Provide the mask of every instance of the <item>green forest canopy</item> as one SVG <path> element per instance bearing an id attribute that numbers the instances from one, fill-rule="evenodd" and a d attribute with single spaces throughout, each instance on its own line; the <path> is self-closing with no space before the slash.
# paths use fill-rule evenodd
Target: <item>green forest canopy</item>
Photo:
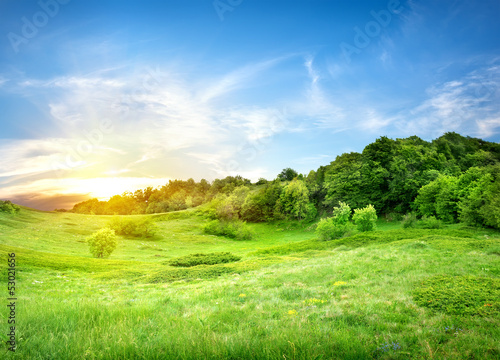
<path id="1" fill-rule="evenodd" d="M 500 144 L 464 136 L 450 132 L 428 143 L 416 136 L 394 140 L 384 136 L 366 146 L 361 153 L 353 152 L 340 155 L 328 165 L 322 166 L 306 175 L 300 174 L 287 167 L 272 182 L 261 179 L 255 184 L 240 176 L 230 176 L 210 182 L 203 179 L 199 182 L 192 180 L 174 180 L 159 188 L 148 188 L 113 196 L 107 201 L 92 199 L 76 204 L 71 211 L 88 214 L 135 214 L 156 213 L 180 210 L 206 204 L 205 209 L 215 217 L 228 220 L 235 219 L 257 222 L 283 218 L 310 221 L 319 215 L 329 215 L 334 207 L 342 200 L 353 208 L 361 208 L 371 203 L 379 214 L 404 214 L 414 210 L 419 216 L 434 216 L 446 222 L 462 221 L 474 225 L 500 228 Z"/>

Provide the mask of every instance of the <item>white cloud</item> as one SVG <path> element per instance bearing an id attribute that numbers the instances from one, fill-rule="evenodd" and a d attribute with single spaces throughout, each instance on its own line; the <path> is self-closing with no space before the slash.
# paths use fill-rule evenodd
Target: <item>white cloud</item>
<path id="1" fill-rule="evenodd" d="M 477 136 L 482 137 L 489 137 L 494 135 L 500 133 L 500 115 L 499 117 L 486 119 L 482 119 L 477 121 Z"/>
<path id="2" fill-rule="evenodd" d="M 211 81 L 215 84 L 209 86 L 201 91 L 200 98 L 202 102 L 207 102 L 228 93 L 244 87 L 249 86 L 249 84 L 254 77 L 271 68 L 288 57 L 280 57 L 277 58 L 247 65 L 231 72 L 227 74 L 220 79 L 214 79 Z"/>
<path id="3" fill-rule="evenodd" d="M 46 140 L 27 139 L 21 140 L 8 140 L 0 145 L 0 152 L 7 155 L 0 159 L 0 174 L 10 184 L 2 190 L 20 194 L 29 191 L 42 191 L 48 194 L 69 194 L 63 191 L 64 187 L 76 186 L 80 193 L 89 192 L 90 181 L 81 181 L 82 178 L 114 176 L 123 180 L 126 174 L 130 179 L 139 174 L 160 178 L 168 178 L 171 163 L 182 164 L 188 169 L 202 164 L 215 175 L 232 172 L 231 163 L 248 164 L 247 155 L 239 150 L 242 144 L 264 143 L 264 139 L 286 130 L 282 120 L 282 109 L 221 105 L 220 100 L 238 89 L 249 86 L 255 77 L 270 69 L 282 59 L 279 58 L 248 65 L 224 75 L 212 85 L 200 89 L 200 83 L 193 83 L 179 77 L 174 67 L 153 71 L 148 69 L 141 74 L 113 76 L 107 73 L 61 77 L 46 80 L 26 79 L 18 81 L 17 90 L 28 89 L 30 94 L 41 93 L 46 99 L 52 123 L 43 125 L 56 137 Z M 260 176 L 265 170 L 240 169 L 250 176 Z M 109 119 L 113 128 L 105 132 L 101 129 L 102 119 Z M 55 166 L 65 169 L 55 179 L 53 174 L 44 174 L 52 171 Z M 66 190 L 73 194 L 76 188 Z"/>
<path id="4" fill-rule="evenodd" d="M 453 131 L 481 137 L 487 137 L 498 133 L 498 125 L 496 121 L 500 115 L 500 94 L 498 90 L 500 86 L 500 68 L 495 66 L 478 69 L 461 78 L 436 85 L 428 89 L 428 98 L 419 105 L 407 111 L 400 113 L 396 122 L 399 129 L 408 134 L 419 134 L 431 137 L 438 136 L 444 132 Z"/>

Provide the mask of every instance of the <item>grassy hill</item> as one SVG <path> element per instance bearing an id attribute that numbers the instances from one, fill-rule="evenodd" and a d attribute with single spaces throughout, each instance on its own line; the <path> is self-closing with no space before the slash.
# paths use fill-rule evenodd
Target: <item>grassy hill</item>
<path id="1" fill-rule="evenodd" d="M 334 241 L 317 241 L 312 226 L 288 222 L 250 225 L 256 233 L 255 240 L 241 241 L 203 234 L 201 226 L 207 221 L 194 210 L 152 215 L 160 230 L 153 238 L 120 237 L 119 245 L 110 258 L 104 260 L 91 258 L 84 238 L 107 224 L 111 217 L 35 211 L 24 207 L 18 215 L 0 214 L 1 286 L 7 299 L 7 254 L 16 253 L 16 333 L 18 349 L 15 353 L 3 349 L 7 359 L 372 359 L 500 359 L 500 283 L 499 276 L 500 234 L 494 231 L 450 226 L 443 229 L 401 229 L 398 223 L 379 222 L 378 231 L 358 234 Z M 0 312 L 2 343 L 8 340 L 7 309 Z M 195 259 L 212 265 L 178 266 Z"/>

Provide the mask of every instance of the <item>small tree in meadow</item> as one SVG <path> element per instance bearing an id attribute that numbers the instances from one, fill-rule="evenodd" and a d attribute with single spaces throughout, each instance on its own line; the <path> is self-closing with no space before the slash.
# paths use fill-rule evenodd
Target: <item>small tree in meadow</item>
<path id="1" fill-rule="evenodd" d="M 90 236 L 86 238 L 87 243 L 89 244 L 89 248 L 92 255 L 97 258 L 105 258 L 109 256 L 114 250 L 117 246 L 117 238 L 115 234 L 115 231 L 108 228 L 104 228 L 99 230 Z"/>
<path id="2" fill-rule="evenodd" d="M 371 204 L 363 208 L 354 210 L 353 220 L 356 225 L 358 230 L 363 232 L 366 231 L 371 231 L 375 229 L 377 217 L 375 208 Z"/>
<path id="3" fill-rule="evenodd" d="M 351 215 L 351 208 L 345 203 L 339 201 L 339 206 L 333 209 L 333 216 L 329 218 L 323 219 L 319 222 L 316 228 L 316 233 L 321 239 L 325 240 L 329 240 L 339 238 L 344 235 L 352 229 L 352 225 L 349 220 Z"/>

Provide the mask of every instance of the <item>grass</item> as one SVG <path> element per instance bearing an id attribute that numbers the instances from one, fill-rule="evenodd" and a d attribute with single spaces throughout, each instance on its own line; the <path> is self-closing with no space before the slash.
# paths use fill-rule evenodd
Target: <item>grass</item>
<path id="1" fill-rule="evenodd" d="M 499 359 L 500 322 L 498 302 L 486 299 L 481 287 L 498 292 L 500 235 L 496 231 L 448 226 L 441 229 L 402 229 L 398 222 L 378 221 L 378 231 L 363 233 L 332 241 L 318 241 L 310 225 L 283 222 L 250 225 L 256 234 L 253 240 L 239 241 L 203 234 L 201 229 L 206 220 L 192 211 L 153 216 L 160 229 L 152 239 L 121 238 L 118 247 L 109 259 L 92 259 L 83 238 L 107 223 L 111 217 L 39 212 L 23 209 L 18 216 L 0 215 L 0 234 L 1 268 L 4 275 L 7 252 L 16 252 L 18 271 L 16 275 L 18 304 L 16 311 L 18 350 L 14 353 L 4 350 L 6 359 L 117 359 L 473 359 Z M 448 311 L 449 303 L 463 310 L 470 304 L 488 309 L 477 314 L 468 311 Z M 6 341 L 7 311 L 0 311 L 0 340 Z M 427 306 L 424 299 L 437 293 L 446 297 L 440 306 Z M 198 260 L 205 259 L 205 264 L 186 267 L 170 266 L 169 262 Z M 229 253 L 240 261 L 229 262 L 218 261 L 221 252 Z M 7 289 L 6 276 L 1 277 L 0 289 Z"/>

